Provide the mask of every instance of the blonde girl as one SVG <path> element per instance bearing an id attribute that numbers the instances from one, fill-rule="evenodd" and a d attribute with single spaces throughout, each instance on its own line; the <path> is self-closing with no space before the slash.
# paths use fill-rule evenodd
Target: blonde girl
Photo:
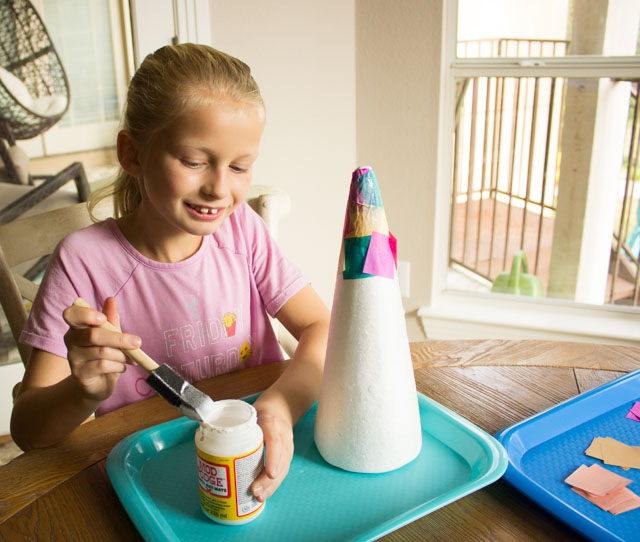
<path id="1" fill-rule="evenodd" d="M 13 439 L 24 449 L 48 446 L 63 439 L 93 413 L 100 415 L 151 395 L 143 369 L 128 364 L 120 349 L 142 347 L 159 363 L 167 363 L 192 382 L 238 369 L 283 360 L 267 315 L 275 316 L 299 341 L 295 355 L 281 377 L 254 402 L 265 437 L 266 467 L 251 488 L 261 502 L 272 495 L 287 473 L 293 454 L 293 425 L 316 400 L 320 385 L 330 314 L 301 272 L 283 256 L 260 219 L 245 202 L 265 122 L 265 107 L 248 65 L 208 46 L 189 44 L 163 47 L 145 59 L 130 83 L 122 130 L 118 133 L 117 152 L 122 171 L 114 184 L 91 200 L 113 196 L 115 217 L 71 234 L 56 248 L 20 340 L 34 348 L 13 410 L 11 425 Z M 99 327 L 106 319 L 127 333 L 116 333 Z M 102 311 L 73 306 L 79 296 Z"/>

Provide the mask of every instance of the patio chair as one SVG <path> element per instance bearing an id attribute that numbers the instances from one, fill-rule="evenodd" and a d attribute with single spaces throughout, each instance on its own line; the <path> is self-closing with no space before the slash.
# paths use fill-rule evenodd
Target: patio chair
<path id="1" fill-rule="evenodd" d="M 92 223 L 86 203 L 78 203 L 73 205 L 13 221 L 0 225 L 0 301 L 19 351 L 22 362 L 26 365 L 31 353 L 31 348 L 17 341 L 28 315 L 27 309 L 23 300 L 33 301 L 37 292 L 38 285 L 17 270 L 20 266 L 52 253 L 59 241 L 67 235 Z M 112 214 L 112 203 L 108 200 L 103 200 L 96 208 L 94 212 L 99 218 L 106 218 Z"/>

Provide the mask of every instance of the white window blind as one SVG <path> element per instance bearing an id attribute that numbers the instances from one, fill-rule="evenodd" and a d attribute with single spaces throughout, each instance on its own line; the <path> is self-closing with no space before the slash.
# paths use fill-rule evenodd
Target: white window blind
<path id="1" fill-rule="evenodd" d="M 60 122 L 60 126 L 76 126 L 118 120 L 118 105 L 112 44 L 108 0 L 43 0 L 45 23 L 64 66 L 70 84 L 71 98 L 69 110 Z"/>

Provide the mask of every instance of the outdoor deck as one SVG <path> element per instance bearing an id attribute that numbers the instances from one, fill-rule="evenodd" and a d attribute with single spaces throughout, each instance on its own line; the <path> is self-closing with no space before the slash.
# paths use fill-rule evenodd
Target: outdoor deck
<path id="1" fill-rule="evenodd" d="M 455 206 L 454 213 L 453 235 L 451 245 L 451 258 L 465 267 L 477 270 L 489 280 L 493 280 L 501 271 L 510 270 L 513 253 L 519 249 L 521 240 L 527 259 L 530 273 L 537 275 L 540 279 L 546 293 L 548 284 L 552 248 L 554 219 L 550 217 L 542 217 L 537 213 L 527 211 L 525 216 L 524 209 L 512 207 L 510 214 L 508 204 L 493 199 L 473 200 L 469 205 L 469 215 L 467 219 L 467 202 L 459 203 Z M 621 261 L 613 298 L 616 304 L 631 304 L 634 291 L 634 270 L 629 263 Z M 609 274 L 607 286 L 607 300 L 611 285 L 611 274 Z M 505 240 L 508 241 L 505 261 Z M 523 222 L 525 226 L 524 238 L 522 235 Z M 540 235 L 539 247 L 536 243 Z"/>

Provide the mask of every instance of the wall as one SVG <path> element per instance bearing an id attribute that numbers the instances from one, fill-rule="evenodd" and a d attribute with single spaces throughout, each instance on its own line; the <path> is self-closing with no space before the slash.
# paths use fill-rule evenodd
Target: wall
<path id="1" fill-rule="evenodd" d="M 431 195 L 435 190 L 438 162 L 437 143 L 440 83 L 440 59 L 442 28 L 442 0 L 406 0 L 400 1 L 378 0 L 356 0 L 356 35 L 357 53 L 356 76 L 357 100 L 357 158 L 359 163 L 372 166 L 378 179 L 390 228 L 398 240 L 398 260 L 409 260 L 411 267 L 410 298 L 404 301 L 410 340 L 424 339 L 416 314 L 418 307 L 427 303 L 432 282 L 432 256 L 435 252 L 434 235 L 424 235 L 437 227 L 437 207 Z"/>
<path id="2" fill-rule="evenodd" d="M 305 272 L 327 304 L 331 306 L 342 227 L 351 171 L 358 165 L 372 165 L 378 178 L 391 230 L 399 240 L 398 259 L 411 262 L 411 298 L 404 300 L 410 340 L 425 338 L 415 312 L 428 301 L 432 268 L 433 240 L 423 232 L 436 229 L 436 204 L 429 196 L 436 181 L 442 14 L 442 0 L 350 0 L 261 2 L 257 0 L 211 1 L 211 32 L 213 45 L 246 61 L 251 66 L 267 104 L 268 122 L 253 182 L 275 185 L 287 191 L 292 199 L 292 213 L 280 228 L 280 246 Z"/>
<path id="3" fill-rule="evenodd" d="M 0 435 L 5 435 L 10 433 L 10 420 L 13 404 L 12 395 L 12 391 L 15 385 L 22 380 L 24 373 L 24 365 L 20 362 L 11 364 L 0 366 Z"/>
<path id="4" fill-rule="evenodd" d="M 213 46 L 240 58 L 249 64 L 260 87 L 267 107 L 267 123 L 260 156 L 256 164 L 253 183 L 274 185 L 288 192 L 292 203 L 291 214 L 279 226 L 279 243 L 285 254 L 302 269 L 330 308 L 332 300 L 345 210 L 351 173 L 355 166 L 355 15 L 354 0 L 280 0 L 276 2 L 264 2 L 260 0 L 211 0 L 211 33 Z"/>

